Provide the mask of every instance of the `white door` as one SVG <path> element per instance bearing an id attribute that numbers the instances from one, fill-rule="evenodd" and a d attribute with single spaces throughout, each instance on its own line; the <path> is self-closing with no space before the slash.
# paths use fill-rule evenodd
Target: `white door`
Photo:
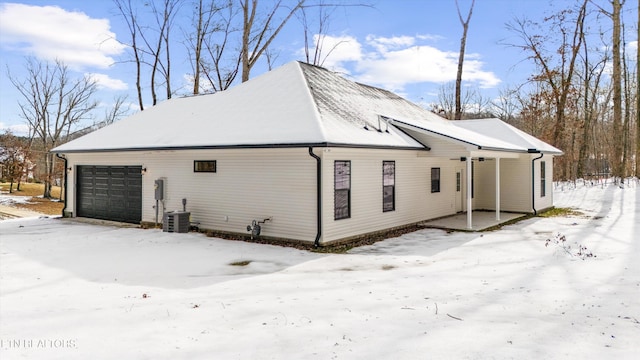
<path id="1" fill-rule="evenodd" d="M 456 168 L 455 185 L 455 208 L 456 212 L 462 212 L 464 208 L 463 205 L 464 201 L 463 192 L 463 168 Z"/>

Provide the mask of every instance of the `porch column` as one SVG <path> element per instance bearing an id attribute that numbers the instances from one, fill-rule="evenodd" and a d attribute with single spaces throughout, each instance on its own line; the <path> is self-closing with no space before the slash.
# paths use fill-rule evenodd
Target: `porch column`
<path id="1" fill-rule="evenodd" d="M 467 229 L 472 230 L 472 159 L 470 155 L 466 159 L 466 165 L 467 169 L 466 174 L 467 174 L 466 178 L 467 192 L 466 190 L 467 200 Z"/>
<path id="2" fill-rule="evenodd" d="M 500 158 L 496 156 L 495 162 L 496 166 L 495 167 L 495 182 L 496 186 L 495 191 L 495 196 L 496 220 L 500 222 Z"/>

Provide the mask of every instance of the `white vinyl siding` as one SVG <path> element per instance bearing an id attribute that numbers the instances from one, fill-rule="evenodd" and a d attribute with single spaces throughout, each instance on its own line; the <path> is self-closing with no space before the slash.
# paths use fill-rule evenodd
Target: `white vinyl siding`
<path id="1" fill-rule="evenodd" d="M 522 212 L 532 212 L 531 201 L 531 156 L 524 155 L 516 159 L 500 159 L 500 165 L 501 187 L 501 210 L 505 211 Z M 487 187 L 487 191 L 494 195 L 495 186 L 493 191 Z"/>
<path id="2" fill-rule="evenodd" d="M 495 166 L 496 162 L 494 159 L 482 161 L 474 158 L 474 186 L 475 188 L 473 202 L 474 210 L 495 210 Z M 501 171 L 504 165 L 501 158 Z"/>
<path id="3" fill-rule="evenodd" d="M 444 158 L 425 157 L 425 151 L 405 150 L 386 150 L 330 148 L 323 151 L 323 192 L 324 196 L 323 207 L 323 242 L 329 242 L 349 237 L 413 223 L 455 213 L 455 174 L 454 167 L 460 161 L 454 161 Z M 333 205 L 334 160 L 351 160 L 351 215 L 349 219 L 334 220 Z M 381 174 L 381 165 L 383 161 L 395 161 L 395 211 L 383 212 L 383 183 L 380 178 Z M 441 193 L 430 193 L 430 167 L 441 167 Z"/>
<path id="4" fill-rule="evenodd" d="M 317 160 L 310 156 L 306 148 L 187 150 L 67 154 L 68 166 L 72 169 L 68 174 L 67 210 L 74 213 L 74 182 L 77 165 L 137 165 L 146 169 L 143 179 L 142 222 L 155 222 L 154 179 L 165 178 L 166 210 L 182 210 L 182 199 L 186 198 L 192 221 L 199 222 L 201 228 L 247 234 L 246 227 L 252 220 L 273 219 L 262 226 L 262 235 L 313 242 L 317 234 L 316 175 Z M 432 157 L 429 151 L 387 149 L 327 148 L 314 148 L 314 154 L 321 158 L 322 170 L 322 236 L 320 241 L 324 243 L 449 215 L 456 213 L 456 168 L 464 170 L 465 164 L 457 157 Z M 501 191 L 501 210 L 506 211 L 531 212 L 531 155 L 525 153 L 518 158 L 504 158 L 500 159 Z M 347 160 L 351 163 L 350 218 L 334 220 L 334 164 L 335 160 Z M 482 162 L 475 161 L 475 191 L 474 208 L 495 209 L 495 159 Z M 383 211 L 383 182 L 381 178 L 381 166 L 385 160 L 395 162 L 394 211 Z M 553 201 L 551 188 L 553 157 L 544 156 L 548 188 L 546 197 L 540 198 L 539 162 L 535 165 L 536 209 L 540 210 L 552 206 Z M 194 173 L 194 160 L 216 160 L 216 173 Z M 440 168 L 440 193 L 431 193 L 431 168 Z M 465 195 L 465 173 L 461 186 L 463 200 Z"/>
<path id="5" fill-rule="evenodd" d="M 200 223 L 200 228 L 241 233 L 246 233 L 246 227 L 252 220 L 273 219 L 262 226 L 262 235 L 311 241 L 316 237 L 316 160 L 309 155 L 307 147 L 287 149 L 235 149 L 156 151 L 67 154 L 68 166 L 74 168 L 78 165 L 140 165 L 147 169 L 143 177 L 143 205 L 142 222 L 155 222 L 154 179 L 165 178 L 166 211 L 182 210 L 182 199 L 187 198 L 187 211 L 191 211 L 191 220 Z M 194 160 L 216 159 L 216 173 L 194 173 Z M 74 191 L 69 191 L 66 210 L 74 212 Z M 74 171 L 67 176 L 70 183 L 74 181 Z M 163 212 L 160 207 L 160 221 Z M 69 189 L 75 189 L 71 183 Z"/>

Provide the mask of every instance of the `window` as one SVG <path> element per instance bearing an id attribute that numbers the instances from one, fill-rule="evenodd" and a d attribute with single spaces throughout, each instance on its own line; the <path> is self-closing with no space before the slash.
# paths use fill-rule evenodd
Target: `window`
<path id="1" fill-rule="evenodd" d="M 546 194 L 546 166 L 545 161 L 541 161 L 540 164 L 540 196 L 545 198 Z"/>
<path id="2" fill-rule="evenodd" d="M 351 161 L 334 161 L 334 219 L 336 220 L 350 218 L 350 191 L 351 183 L 350 179 L 351 173 Z"/>
<path id="3" fill-rule="evenodd" d="M 431 191 L 432 193 L 436 193 L 440 192 L 440 168 L 431 168 Z"/>
<path id="4" fill-rule="evenodd" d="M 462 172 L 458 171 L 456 173 L 456 192 L 460 192 L 461 190 L 461 173 Z"/>
<path id="5" fill-rule="evenodd" d="M 194 163 L 194 172 L 204 172 L 215 173 L 216 171 L 216 160 L 195 160 Z"/>
<path id="6" fill-rule="evenodd" d="M 395 161 L 383 161 L 383 212 L 394 211 L 395 209 Z"/>

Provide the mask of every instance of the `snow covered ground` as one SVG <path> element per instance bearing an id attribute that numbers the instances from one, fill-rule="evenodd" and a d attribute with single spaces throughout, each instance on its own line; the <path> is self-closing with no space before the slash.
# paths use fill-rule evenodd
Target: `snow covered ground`
<path id="1" fill-rule="evenodd" d="M 77 359 L 384 359 L 543 358 L 640 359 L 640 193 L 633 182 L 624 189 L 613 186 L 558 188 L 554 193 L 557 207 L 576 207 L 586 215 L 578 217 L 534 218 L 489 233 L 452 233 L 427 229 L 353 250 L 343 255 L 318 254 L 293 249 L 208 238 L 198 234 L 171 234 L 158 231 L 84 224 L 60 219 L 21 219 L 0 221 L 0 358 Z M 560 233 L 575 254 L 577 241 L 596 257 L 571 256 L 557 243 L 544 244 Z M 244 261 L 250 264 L 243 266 L 229 264 Z"/>

